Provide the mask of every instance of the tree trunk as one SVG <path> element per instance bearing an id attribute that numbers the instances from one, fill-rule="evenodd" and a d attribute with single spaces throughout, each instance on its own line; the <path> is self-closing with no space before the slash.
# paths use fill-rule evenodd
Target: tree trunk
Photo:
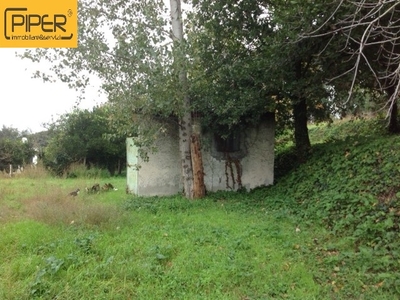
<path id="1" fill-rule="evenodd" d="M 386 91 L 390 99 L 393 95 L 393 101 L 390 112 L 388 130 L 391 133 L 399 133 L 400 131 L 400 127 L 398 121 L 398 113 L 397 96 L 394 96 L 396 89 L 393 85 L 392 87 L 386 89 Z"/>
<path id="2" fill-rule="evenodd" d="M 307 116 L 307 109 L 306 98 L 302 94 L 301 90 L 297 92 L 297 94 L 292 100 L 293 109 L 294 127 L 295 143 L 298 161 L 301 163 L 305 162 L 311 149 L 311 145 L 309 137 L 307 123 L 308 119 Z M 303 74 L 303 65 L 301 60 L 297 60 L 294 65 L 296 77 L 297 82 L 302 80 Z"/>
<path id="3" fill-rule="evenodd" d="M 305 98 L 301 98 L 293 104 L 294 128 L 295 142 L 297 155 L 299 162 L 304 163 L 307 159 L 307 157 L 311 149 L 311 145 L 308 132 L 307 123 L 308 119 L 307 118 L 307 107 Z"/>
<path id="4" fill-rule="evenodd" d="M 122 171 L 122 164 L 121 159 L 118 159 L 118 162 L 117 167 L 118 173 L 116 174 L 121 175 Z"/>
<path id="5" fill-rule="evenodd" d="M 192 118 L 190 108 L 190 101 L 187 90 L 187 76 L 186 71 L 180 65 L 180 61 L 184 58 L 181 52 L 180 49 L 174 53 L 180 57 L 175 57 L 179 74 L 179 81 L 183 97 L 182 106 L 182 111 L 179 123 L 179 146 L 181 161 L 182 180 L 183 182 L 184 193 L 187 198 L 192 199 L 193 197 L 193 175 L 191 153 L 191 144 L 190 140 L 192 132 Z M 170 0 L 171 17 L 172 33 L 175 44 L 175 46 L 183 44 L 183 31 L 181 9 L 181 5 L 180 0 Z"/>
<path id="6" fill-rule="evenodd" d="M 193 172 L 194 181 L 193 192 L 193 198 L 196 199 L 201 198 L 205 196 L 205 190 L 206 192 L 204 181 L 204 171 L 202 157 L 200 141 L 200 133 L 199 126 L 195 123 L 193 131 L 191 138 L 191 153 Z"/>
<path id="7" fill-rule="evenodd" d="M 191 126 L 191 116 L 189 112 L 189 116 L 186 112 L 180 121 L 179 128 L 179 145 L 181 160 L 181 164 L 182 178 L 185 197 L 189 199 L 193 199 L 193 176 L 191 154 L 190 148 Z"/>

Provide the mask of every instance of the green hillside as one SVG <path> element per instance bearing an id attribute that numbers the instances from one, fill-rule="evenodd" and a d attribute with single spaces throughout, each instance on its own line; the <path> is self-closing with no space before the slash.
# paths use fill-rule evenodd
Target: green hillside
<path id="1" fill-rule="evenodd" d="M 211 193 L 201 200 L 189 201 L 181 196 L 143 198 L 125 194 L 126 179 L 121 177 L 106 178 L 119 190 L 85 193 L 85 187 L 98 183 L 104 184 L 105 178 L 89 176 L 65 179 L 52 177 L 43 170 L 34 170 L 20 177 L 0 176 L 0 295 L 0 299 L 249 299 L 400 299 L 399 251 L 400 181 L 399 136 L 386 135 L 384 121 L 368 120 L 357 121 L 309 127 L 313 148 L 307 163 L 297 166 L 291 148 L 290 136 L 278 136 L 276 167 L 279 174 L 275 185 L 247 191 Z M 67 194 L 78 187 L 82 192 L 74 198 Z"/>
<path id="2" fill-rule="evenodd" d="M 275 186 L 264 190 L 265 200 L 275 202 L 279 199 L 279 204 L 299 217 L 299 221 L 309 226 L 322 225 L 327 229 L 331 238 L 324 246 L 327 250 L 319 262 L 325 268 L 330 265 L 341 273 L 338 280 L 345 287 L 349 277 L 356 279 L 363 285 L 373 284 L 377 287 L 385 286 L 390 290 L 400 293 L 400 274 L 398 273 L 400 261 L 400 237 L 399 230 L 400 208 L 400 136 L 386 134 L 384 120 L 357 120 L 338 123 L 333 125 L 313 126 L 309 130 L 313 146 L 311 157 L 305 165 L 297 166 L 290 149 L 286 149 L 281 145 L 282 150 L 277 157 L 277 169 L 281 168 L 280 176 Z M 292 169 L 285 176 L 284 171 Z M 263 195 L 259 190 L 256 194 Z"/>

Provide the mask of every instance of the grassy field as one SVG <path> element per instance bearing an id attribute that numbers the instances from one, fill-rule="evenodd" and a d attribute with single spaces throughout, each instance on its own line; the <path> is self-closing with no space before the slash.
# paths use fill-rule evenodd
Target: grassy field
<path id="1" fill-rule="evenodd" d="M 229 200 L 230 194 L 216 194 L 205 200 L 190 202 L 179 197 L 141 199 L 127 196 L 124 191 L 124 178 L 111 181 L 119 190 L 92 195 L 82 193 L 77 197 L 66 196 L 69 191 L 89 183 L 78 179 L 55 179 L 3 178 L 0 183 L 3 194 L 1 201 L 2 219 L 0 233 L 1 266 L 0 271 L 0 299 L 27 299 L 32 298 L 55 299 L 261 299 L 265 298 L 316 299 L 323 289 L 313 280 L 312 263 L 303 257 L 303 253 L 320 233 L 304 228 L 296 231 L 297 223 L 283 212 L 270 211 L 261 205 L 254 208 L 237 200 Z"/>
<path id="2" fill-rule="evenodd" d="M 206 199 L 189 201 L 179 196 L 159 198 L 139 198 L 125 194 L 125 178 L 85 178 L 63 179 L 50 177 L 46 173 L 31 170 L 21 177 L 0 177 L 0 299 L 292 299 L 397 299 L 400 295 L 398 270 L 400 259 L 398 252 L 398 214 L 396 190 L 400 168 L 385 166 L 400 159 L 397 153 L 398 138 L 367 130 L 355 132 L 354 125 L 345 124 L 340 131 L 337 127 L 315 127 L 311 132 L 315 146 L 309 162 L 282 175 L 275 186 L 238 193 L 221 192 L 208 195 Z M 84 192 L 84 187 L 111 182 L 118 190 L 89 194 Z M 67 194 L 79 187 L 82 191 L 76 198 Z M 349 140 L 347 131 L 353 133 L 354 139 Z M 334 138 L 329 133 L 335 129 Z"/>

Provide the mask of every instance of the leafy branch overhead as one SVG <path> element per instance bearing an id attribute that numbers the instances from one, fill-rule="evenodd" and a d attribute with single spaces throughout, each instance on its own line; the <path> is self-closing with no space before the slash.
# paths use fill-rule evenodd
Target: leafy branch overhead
<path id="1" fill-rule="evenodd" d="M 152 1 L 144 3 L 140 1 L 122 1 L 116 2 L 100 0 L 96 1 L 79 1 L 79 47 L 75 49 L 32 49 L 25 52 L 24 57 L 37 61 L 52 61 L 52 74 L 37 72 L 36 76 L 48 80 L 60 79 L 68 84 L 72 88 L 82 91 L 82 96 L 86 87 L 90 85 L 93 78 L 99 78 L 110 102 L 116 106 L 115 110 L 126 119 L 132 119 L 132 114 L 139 115 L 156 115 L 161 118 L 168 117 L 179 112 L 180 100 L 174 92 L 178 83 L 176 73 L 173 67 L 173 61 L 171 43 L 171 33 L 167 30 L 169 19 L 169 15 L 163 1 Z M 121 132 L 133 132 L 132 124 L 128 123 L 123 127 L 119 127 Z"/>
<path id="2" fill-rule="evenodd" d="M 370 3 L 365 0 L 353 1 L 273 1 L 194 0 L 182 6 L 191 8 L 183 14 L 182 39 L 178 42 L 171 30 L 171 16 L 181 9 L 180 0 L 173 11 L 163 0 L 147 1 L 96 1 L 80 1 L 79 30 L 79 47 L 75 49 L 43 49 L 27 50 L 24 57 L 37 61 L 47 60 L 53 63 L 52 74 L 39 72 L 35 75 L 49 81 L 57 77 L 73 88 L 84 91 L 93 78 L 99 78 L 110 103 L 110 121 L 115 125 L 115 135 L 133 135 L 138 146 L 150 146 L 159 132 L 166 131 L 161 122 L 168 120 L 182 124 L 182 117 L 190 110 L 200 116 L 203 128 L 211 129 L 225 137 L 235 130 L 258 122 L 268 117 L 268 112 L 275 112 L 279 133 L 289 127 L 295 130 L 295 143 L 299 155 L 304 161 L 311 148 L 307 128 L 307 121 L 323 121 L 360 110 L 381 108 L 387 102 L 393 120 L 397 112 L 396 100 L 399 93 L 399 43 L 397 31 L 400 17 L 398 0 L 379 1 Z M 188 76 L 182 85 L 182 69 Z M 382 103 L 383 95 L 388 98 Z"/>

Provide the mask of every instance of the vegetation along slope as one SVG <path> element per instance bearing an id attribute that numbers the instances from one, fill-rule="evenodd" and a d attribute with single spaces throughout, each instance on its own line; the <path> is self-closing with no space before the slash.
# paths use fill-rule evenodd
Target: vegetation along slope
<path id="1" fill-rule="evenodd" d="M 357 120 L 330 125 L 310 126 L 310 135 L 313 145 L 309 159 L 302 165 L 296 165 L 287 136 L 278 136 L 276 165 L 277 175 L 276 185 L 237 193 L 225 192 L 213 193 L 201 200 L 191 201 L 179 196 L 160 198 L 139 198 L 124 194 L 125 179 L 121 177 L 90 177 L 80 174 L 75 178 L 55 178 L 43 173 L 0 179 L 0 288 L 0 299 L 395 299 L 400 296 L 399 253 L 399 207 L 398 203 L 400 175 L 398 146 L 400 137 L 385 133 L 383 120 Z M 84 187 L 108 181 L 119 190 L 84 193 Z M 68 196 L 69 192 L 80 187 L 81 193 L 75 197 Z"/>

